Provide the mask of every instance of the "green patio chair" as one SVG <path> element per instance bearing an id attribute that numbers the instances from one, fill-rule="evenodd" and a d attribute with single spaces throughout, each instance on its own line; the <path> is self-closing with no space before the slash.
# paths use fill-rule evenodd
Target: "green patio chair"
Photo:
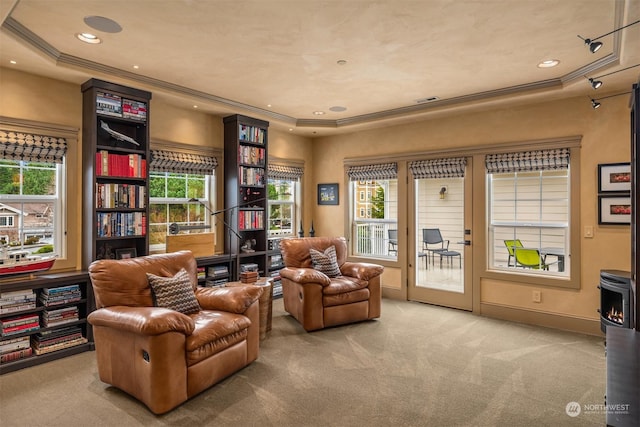
<path id="1" fill-rule="evenodd" d="M 537 269 L 549 270 L 550 264 L 545 263 L 545 258 L 541 256 L 540 252 L 536 249 L 518 248 L 514 248 L 514 252 L 516 265 L 526 268 Z"/>
<path id="2" fill-rule="evenodd" d="M 512 240 L 504 240 L 505 245 L 507 248 L 509 254 L 508 261 L 508 266 L 511 266 L 511 260 L 514 259 L 514 263 L 513 266 L 515 267 L 516 265 L 514 252 L 514 248 L 522 248 L 523 246 L 520 240 L 519 239 L 516 239 Z"/>

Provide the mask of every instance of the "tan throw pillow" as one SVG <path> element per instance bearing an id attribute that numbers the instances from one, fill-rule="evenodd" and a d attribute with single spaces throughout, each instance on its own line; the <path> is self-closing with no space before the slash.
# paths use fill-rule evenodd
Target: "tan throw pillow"
<path id="1" fill-rule="evenodd" d="M 310 255 L 314 269 L 323 273 L 331 278 L 341 276 L 341 273 L 337 261 L 335 246 L 329 246 L 324 252 L 324 253 L 314 249 L 310 249 Z"/>
<path id="2" fill-rule="evenodd" d="M 188 273 L 185 269 L 182 269 L 172 277 L 162 277 L 147 273 L 147 276 L 155 298 L 155 306 L 167 308 L 186 314 L 194 313 L 201 310 L 190 281 Z"/>

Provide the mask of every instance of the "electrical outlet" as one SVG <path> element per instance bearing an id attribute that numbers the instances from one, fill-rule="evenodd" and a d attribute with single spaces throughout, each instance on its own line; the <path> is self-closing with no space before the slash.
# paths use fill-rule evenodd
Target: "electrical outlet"
<path id="1" fill-rule="evenodd" d="M 541 291 L 537 290 L 534 290 L 532 296 L 532 301 L 536 303 L 540 303 L 541 301 Z"/>

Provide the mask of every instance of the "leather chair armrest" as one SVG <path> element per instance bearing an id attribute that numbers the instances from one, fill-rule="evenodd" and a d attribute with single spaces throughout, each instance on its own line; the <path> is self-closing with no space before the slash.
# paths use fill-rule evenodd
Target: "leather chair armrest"
<path id="1" fill-rule="evenodd" d="M 297 283 L 301 284 L 310 283 L 317 283 L 323 286 L 328 286 L 331 282 L 329 277 L 323 273 L 314 269 L 310 268 L 302 268 L 286 267 L 280 270 L 280 275 L 285 278 Z"/>
<path id="2" fill-rule="evenodd" d="M 199 303 L 202 309 L 218 310 L 240 314 L 244 314 L 247 309 L 262 295 L 263 287 L 246 284 L 246 286 L 210 288 L 197 288 L 195 292 Z"/>
<path id="3" fill-rule="evenodd" d="M 384 270 L 384 267 L 380 265 L 369 263 L 363 263 L 345 262 L 340 268 L 341 272 L 344 276 L 355 277 L 359 279 L 368 281 L 382 274 Z"/>
<path id="4" fill-rule="evenodd" d="M 191 335 L 195 328 L 195 322 L 188 316 L 182 313 L 169 309 L 158 307 L 139 307 L 117 306 L 112 306 L 98 309 L 89 314 L 88 319 L 89 323 L 95 326 L 102 326 L 143 335 L 159 335 L 168 332 L 179 332 L 187 335 Z"/>

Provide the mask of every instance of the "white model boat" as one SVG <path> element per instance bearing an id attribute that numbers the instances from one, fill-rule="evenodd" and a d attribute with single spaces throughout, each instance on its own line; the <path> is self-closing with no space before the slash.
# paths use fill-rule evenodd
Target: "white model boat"
<path id="1" fill-rule="evenodd" d="M 30 254 L 28 250 L 20 250 L 10 251 L 5 248 L 7 247 L 0 247 L 0 276 L 30 273 L 49 270 L 53 265 L 55 261 L 55 256 L 41 256 L 33 254 Z"/>

